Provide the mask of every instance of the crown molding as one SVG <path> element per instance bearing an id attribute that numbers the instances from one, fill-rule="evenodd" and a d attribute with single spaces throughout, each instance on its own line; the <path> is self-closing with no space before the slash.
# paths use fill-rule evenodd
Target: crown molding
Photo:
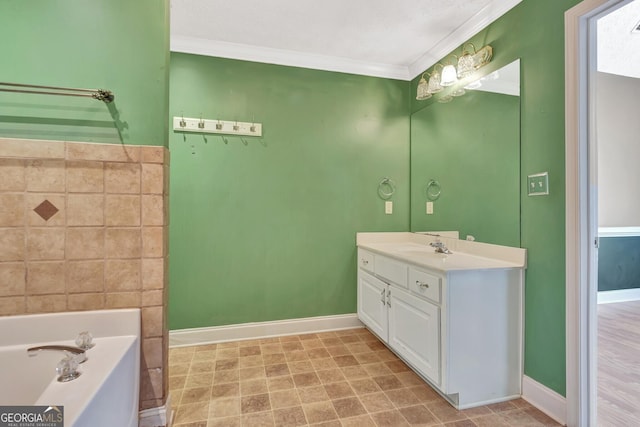
<path id="1" fill-rule="evenodd" d="M 496 2 L 486 6 L 464 23 L 454 30 L 451 34 L 444 38 L 430 49 L 414 62 L 408 66 L 409 75 L 411 80 L 416 77 L 443 58 L 497 19 L 521 2 L 523 0 L 504 0 L 506 1 Z"/>
<path id="2" fill-rule="evenodd" d="M 225 58 L 337 72 L 410 81 L 469 39 L 523 0 L 505 0 L 486 6 L 463 24 L 408 66 L 378 63 L 372 63 L 345 58 L 263 47 L 182 36 L 170 36 L 170 48 L 171 52 L 177 52 Z"/>
<path id="3" fill-rule="evenodd" d="M 241 44 L 179 36 L 171 36 L 170 45 L 170 51 L 175 52 L 187 53 L 265 63 L 313 69 L 403 80 L 410 80 L 408 67 L 388 64 L 372 63 L 345 58 L 299 52 Z"/>

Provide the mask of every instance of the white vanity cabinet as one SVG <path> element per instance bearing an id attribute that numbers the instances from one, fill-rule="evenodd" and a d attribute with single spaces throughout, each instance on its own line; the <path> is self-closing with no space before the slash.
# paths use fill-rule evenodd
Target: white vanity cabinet
<path id="1" fill-rule="evenodd" d="M 467 408 L 516 398 L 521 395 L 522 361 L 522 296 L 523 268 L 456 269 L 452 270 L 429 268 L 409 260 L 404 260 L 401 253 L 394 258 L 386 253 L 358 248 L 358 315 L 361 321 L 422 377 L 459 409 Z"/>

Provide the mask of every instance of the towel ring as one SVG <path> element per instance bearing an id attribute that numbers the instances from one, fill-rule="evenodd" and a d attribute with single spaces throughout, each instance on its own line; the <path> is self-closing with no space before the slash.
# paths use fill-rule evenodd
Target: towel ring
<path id="1" fill-rule="evenodd" d="M 440 183 L 436 180 L 431 179 L 428 183 L 426 189 L 426 195 L 429 200 L 433 201 L 437 200 L 440 196 L 441 192 L 441 188 Z"/>
<path id="2" fill-rule="evenodd" d="M 391 198 L 394 193 L 396 188 L 394 182 L 390 178 L 386 177 L 379 183 L 378 190 L 378 194 L 383 200 L 387 200 Z M 384 190 L 388 189 L 388 191 Z"/>

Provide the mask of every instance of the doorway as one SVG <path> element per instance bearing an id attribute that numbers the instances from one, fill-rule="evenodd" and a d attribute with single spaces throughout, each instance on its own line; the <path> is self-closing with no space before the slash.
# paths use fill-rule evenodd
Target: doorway
<path id="1" fill-rule="evenodd" d="M 595 97 L 595 81 L 592 77 L 597 69 L 596 40 L 597 20 L 627 4 L 633 0 L 585 0 L 565 13 L 565 48 L 566 178 L 566 297 L 567 411 L 567 426 L 597 426 L 597 339 L 598 323 L 597 319 L 598 225 L 598 188 L 595 109 L 592 101 Z"/>

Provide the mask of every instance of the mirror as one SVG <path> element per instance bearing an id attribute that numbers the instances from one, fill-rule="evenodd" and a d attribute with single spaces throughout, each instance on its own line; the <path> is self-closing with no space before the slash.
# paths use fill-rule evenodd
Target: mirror
<path id="1" fill-rule="evenodd" d="M 454 98 L 452 102 L 444 104 L 434 102 L 411 115 L 411 232 L 458 230 L 462 240 L 468 235 L 474 236 L 476 241 L 518 247 L 520 243 L 520 73 L 519 59 L 512 63 L 488 75 L 481 80 L 482 87 L 473 90 L 467 89 L 463 96 Z M 427 214 L 427 201 L 432 203 L 433 213 Z"/>

